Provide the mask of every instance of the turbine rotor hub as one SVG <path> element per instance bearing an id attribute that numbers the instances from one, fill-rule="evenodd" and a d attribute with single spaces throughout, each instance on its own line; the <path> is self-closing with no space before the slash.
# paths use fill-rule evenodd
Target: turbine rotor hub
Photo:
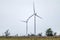
<path id="1" fill-rule="evenodd" d="M 35 13 L 34 15 L 36 16 L 38 14 Z"/>

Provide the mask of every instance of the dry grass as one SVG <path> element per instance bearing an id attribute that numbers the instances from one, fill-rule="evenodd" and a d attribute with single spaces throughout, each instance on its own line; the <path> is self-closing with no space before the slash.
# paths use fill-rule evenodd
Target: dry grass
<path id="1" fill-rule="evenodd" d="M 0 40 L 60 40 L 60 37 L 0 37 Z"/>

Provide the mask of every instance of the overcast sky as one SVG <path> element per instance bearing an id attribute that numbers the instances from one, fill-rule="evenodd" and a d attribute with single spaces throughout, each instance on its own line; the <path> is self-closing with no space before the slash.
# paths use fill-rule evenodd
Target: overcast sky
<path id="1" fill-rule="evenodd" d="M 10 30 L 8 31 L 12 34 L 11 35 L 19 34 L 20 35 L 25 35 L 26 34 L 25 31 L 26 33 L 25 26 L 26 28 L 26 24 L 27 23 L 21 22 L 21 20 L 25 20 L 30 16 L 33 14 L 33 0 L 0 0 L 0 35 L 4 35 L 4 32 L 8 29 Z M 36 25 L 37 29 L 37 35 L 39 33 L 43 33 L 44 36 L 45 34 L 46 29 L 51 28 L 53 28 L 51 29 L 55 32 L 57 32 L 57 34 L 60 34 L 60 0 L 34 0 L 35 4 L 35 8 L 36 12 L 39 16 L 43 18 L 44 19 L 39 19 L 38 16 L 36 20 L 38 21 L 36 21 L 37 27 Z M 28 26 L 28 30 L 29 28 L 28 33 L 29 34 L 33 34 L 34 32 L 34 24 L 33 26 L 34 22 L 33 24 L 34 20 L 33 22 L 34 18 L 32 17 L 29 21 Z"/>

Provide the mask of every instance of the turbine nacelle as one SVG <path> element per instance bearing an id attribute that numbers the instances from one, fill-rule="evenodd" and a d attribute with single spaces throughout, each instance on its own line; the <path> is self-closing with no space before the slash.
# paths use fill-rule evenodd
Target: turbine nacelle
<path id="1" fill-rule="evenodd" d="M 26 22 L 27 23 L 29 21 L 23 21 L 23 20 L 20 22 Z"/>

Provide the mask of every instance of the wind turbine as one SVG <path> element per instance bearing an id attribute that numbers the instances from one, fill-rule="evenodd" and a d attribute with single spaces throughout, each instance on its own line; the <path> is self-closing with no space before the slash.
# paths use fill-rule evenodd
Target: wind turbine
<path id="1" fill-rule="evenodd" d="M 34 33 L 36 36 L 36 16 L 41 19 L 43 18 L 39 16 L 38 16 L 36 12 L 35 11 L 35 5 L 33 0 L 33 13 L 34 11 L 33 15 L 30 16 L 27 20 L 28 20 L 33 16 L 34 16 Z"/>
<path id="2" fill-rule="evenodd" d="M 20 21 L 22 22 L 25 22 L 26 24 L 26 35 L 28 35 L 28 20 L 24 21 Z"/>

